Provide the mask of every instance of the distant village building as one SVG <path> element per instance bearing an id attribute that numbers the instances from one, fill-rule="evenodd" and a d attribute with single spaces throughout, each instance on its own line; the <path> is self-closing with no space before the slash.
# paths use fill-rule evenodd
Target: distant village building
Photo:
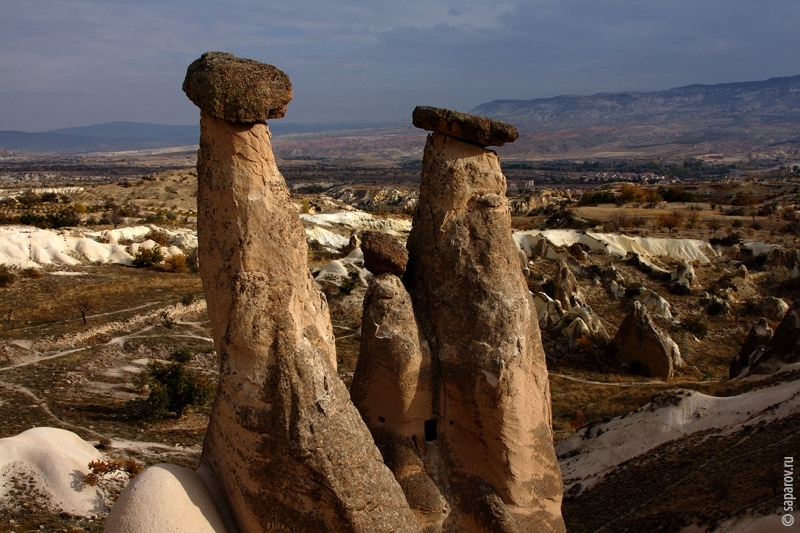
<path id="1" fill-rule="evenodd" d="M 507 187 L 508 191 L 512 191 L 519 192 L 526 191 L 534 188 L 535 182 L 534 180 L 507 180 Z"/>

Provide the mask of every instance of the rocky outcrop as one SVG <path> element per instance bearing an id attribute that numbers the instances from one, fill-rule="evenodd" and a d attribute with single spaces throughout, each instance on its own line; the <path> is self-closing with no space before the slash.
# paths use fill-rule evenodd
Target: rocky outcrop
<path id="1" fill-rule="evenodd" d="M 763 353 L 751 362 L 749 374 L 762 374 L 775 372 L 786 364 L 797 363 L 800 359 L 800 301 L 795 301 L 779 325 L 771 339 L 764 349 Z"/>
<path id="2" fill-rule="evenodd" d="M 640 271 L 650 276 L 655 279 L 665 281 L 670 279 L 671 273 L 668 271 L 661 268 L 644 258 L 636 252 L 628 252 L 627 256 L 627 260 L 630 265 L 636 268 Z"/>
<path id="3" fill-rule="evenodd" d="M 221 356 L 220 380 L 200 461 L 229 507 L 238 527 L 243 531 L 414 531 L 418 529 L 400 486 L 382 460 L 368 430 L 336 372 L 336 354 L 327 304 L 307 269 L 305 235 L 297 212 L 292 206 L 286 184 L 276 166 L 264 118 L 281 116 L 288 100 L 282 73 L 227 55 L 206 54 L 190 66 L 185 84 L 188 94 L 209 92 L 214 98 L 192 98 L 201 108 L 201 135 L 198 159 L 198 231 L 201 272 L 216 351 Z"/>
<path id="4" fill-rule="evenodd" d="M 230 518 L 218 509 L 215 499 L 205 484 L 201 473 L 177 465 L 161 464 L 150 467 L 133 479 L 112 508 L 104 530 L 115 533 L 139 533 L 161 531 L 204 533 L 223 533 L 235 531 L 236 525 L 230 522 Z"/>
<path id="5" fill-rule="evenodd" d="M 574 306 L 580 306 L 584 304 L 584 299 L 578 286 L 577 280 L 565 261 L 559 261 L 558 268 L 553 279 L 553 298 L 561 302 L 563 309 L 567 310 Z"/>
<path id="6" fill-rule="evenodd" d="M 732 379 L 740 375 L 744 369 L 748 369 L 751 363 L 760 357 L 773 335 L 773 331 L 766 318 L 761 318 L 758 322 L 751 327 L 738 355 L 734 359 L 731 364 L 729 372 L 729 378 Z"/>
<path id="7" fill-rule="evenodd" d="M 665 379 L 672 379 L 675 368 L 682 366 L 682 359 L 677 345 L 669 336 L 654 324 L 647 311 L 641 302 L 635 301 L 633 310 L 622 322 L 613 341 L 617 357 L 620 361 L 640 370 L 645 375 Z"/>
<path id="8" fill-rule="evenodd" d="M 676 294 L 690 294 L 692 289 L 697 287 L 696 275 L 693 266 L 687 260 L 681 260 L 674 270 L 672 272 L 670 278 L 670 291 Z"/>
<path id="9" fill-rule="evenodd" d="M 634 287 L 625 291 L 625 295 L 633 298 L 643 305 L 650 315 L 659 316 L 664 318 L 671 319 L 672 315 L 670 303 L 654 291 L 643 287 Z"/>
<path id="10" fill-rule="evenodd" d="M 276 67 L 249 59 L 239 58 L 231 54 L 222 52 L 207 52 L 189 66 L 183 85 L 183 90 L 192 102 L 206 114 L 222 119 L 227 122 L 249 124 L 262 123 L 269 119 L 284 117 L 287 105 L 292 98 L 292 88 L 288 76 Z"/>
<path id="11" fill-rule="evenodd" d="M 466 114 L 451 110 L 426 106 L 417 106 L 412 113 L 412 122 L 416 127 L 430 131 L 442 133 L 454 138 L 481 146 L 501 146 L 506 143 L 512 142 L 518 138 L 519 134 L 514 126 L 506 123 L 484 117 Z"/>
<path id="12" fill-rule="evenodd" d="M 800 250 L 785 250 L 779 247 L 774 247 L 768 254 L 765 263 L 769 268 L 788 271 L 791 276 L 797 276 L 800 271 Z"/>
<path id="13" fill-rule="evenodd" d="M 580 343 L 589 341 L 593 338 L 598 338 L 607 341 L 611 339 L 597 314 L 587 305 L 574 307 L 564 314 L 562 321 L 563 332 L 568 341 L 570 350 L 575 349 Z"/>
<path id="14" fill-rule="evenodd" d="M 366 269 L 376 275 L 384 273 L 391 273 L 397 276 L 402 276 L 405 271 L 408 258 L 408 252 L 404 245 L 392 236 L 384 233 L 368 231 L 363 233 L 363 237 L 362 248 L 364 256 L 364 265 Z"/>
<path id="15" fill-rule="evenodd" d="M 527 215 L 534 211 L 546 208 L 559 209 L 564 205 L 571 203 L 574 200 L 572 191 L 561 189 L 556 190 L 548 189 L 537 188 L 536 190 L 525 192 L 521 192 L 508 200 L 513 215 Z"/>
<path id="16" fill-rule="evenodd" d="M 782 321 L 790 307 L 783 299 L 771 296 L 768 296 L 760 303 L 759 308 L 760 312 L 767 318 L 772 321 Z"/>
<path id="17" fill-rule="evenodd" d="M 423 508 L 432 521 L 435 512 L 445 512 L 419 469 L 420 462 L 450 508 L 442 527 L 449 531 L 564 531 L 560 512 L 561 482 L 552 442 L 547 375 L 535 308 L 519 265 L 518 249 L 512 237 L 505 183 L 496 154 L 477 145 L 486 142 L 472 138 L 464 141 L 437 131 L 429 136 L 424 155 L 420 197 L 408 242 L 409 262 L 403 280 L 413 304 L 415 324 L 408 315 L 403 321 L 391 318 L 405 308 L 403 290 L 387 273 L 374 279 L 363 317 L 362 358 L 399 368 L 400 375 L 419 377 L 394 386 L 388 377 L 367 379 L 366 374 L 381 374 L 358 367 L 353 385 L 355 402 L 366 407 L 365 416 L 380 447 L 384 432 L 406 438 L 389 438 L 381 451 L 404 458 L 394 470 L 414 471 L 415 485 L 403 485 L 410 503 L 419 516 Z M 398 405 L 414 405 L 407 429 L 405 418 L 393 413 L 391 406 L 381 404 L 387 388 L 396 398 L 422 394 L 429 408 L 401 400 Z M 430 377 L 426 377 L 425 356 L 430 350 Z M 403 365 L 421 358 L 420 370 Z M 398 342 L 395 349 L 380 348 L 386 342 Z M 397 324 L 393 327 L 378 326 L 370 333 L 371 324 Z M 413 341 L 418 334 L 420 356 Z M 393 351 L 414 355 L 386 355 Z M 422 382 L 430 378 L 429 392 Z M 461 123 L 459 132 L 471 130 Z M 377 294 L 386 294 L 384 304 Z M 361 385 L 374 382 L 386 385 Z"/>
<path id="18" fill-rule="evenodd" d="M 537 292 L 533 297 L 538 318 L 538 322 L 541 330 L 549 330 L 561 326 L 564 312 L 560 301 L 551 299 L 545 292 Z"/>

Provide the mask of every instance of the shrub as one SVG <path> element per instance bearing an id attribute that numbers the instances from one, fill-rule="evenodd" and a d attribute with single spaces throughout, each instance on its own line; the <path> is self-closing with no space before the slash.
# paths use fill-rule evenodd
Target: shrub
<path id="1" fill-rule="evenodd" d="M 157 245 L 149 249 L 140 248 L 134 256 L 133 262 L 133 266 L 140 268 L 153 266 L 160 263 L 165 259 L 159 245 Z"/>
<path id="2" fill-rule="evenodd" d="M 731 246 L 739 244 L 743 242 L 742 238 L 740 234 L 734 232 L 725 237 L 721 238 L 712 237 L 709 241 L 711 245 L 716 246 L 718 245 L 723 246 Z"/>
<path id="3" fill-rule="evenodd" d="M 41 199 L 39 195 L 31 190 L 27 190 L 21 195 L 17 196 L 17 201 L 24 207 L 29 208 L 41 202 Z"/>
<path id="4" fill-rule="evenodd" d="M 47 229 L 51 228 L 50 222 L 46 216 L 40 215 L 33 213 L 27 212 L 20 215 L 19 219 L 19 223 L 23 225 L 33 226 L 42 229 Z"/>
<path id="5" fill-rule="evenodd" d="M 146 214 L 143 220 L 144 223 L 153 224 L 164 224 L 166 221 L 166 219 L 163 212 L 159 211 L 158 212 Z"/>
<path id="6" fill-rule="evenodd" d="M 716 316 L 727 315 L 730 310 L 730 306 L 726 302 L 719 300 L 715 300 L 708 305 L 706 309 L 707 313 L 712 316 Z"/>
<path id="7" fill-rule="evenodd" d="M 9 287 L 15 282 L 17 277 L 11 268 L 4 264 L 0 264 L 0 287 Z"/>
<path id="8" fill-rule="evenodd" d="M 168 246 L 170 241 L 170 237 L 165 231 L 161 230 L 153 230 L 151 229 L 145 237 L 145 240 L 151 240 L 155 242 L 161 246 Z"/>
<path id="9" fill-rule="evenodd" d="M 194 358 L 194 354 L 192 350 L 188 347 L 183 347 L 171 355 L 175 360 L 181 363 L 186 363 L 192 361 Z"/>
<path id="10" fill-rule="evenodd" d="M 182 254 L 174 254 L 167 258 L 164 262 L 164 270 L 169 272 L 178 273 L 185 273 L 189 271 L 187 264 L 186 257 Z"/>
<path id="11" fill-rule="evenodd" d="M 213 395 L 214 387 L 210 380 L 204 376 L 193 373 L 182 363 L 178 362 L 165 364 L 152 359 L 148 364 L 151 391 L 147 401 L 147 414 L 149 418 L 156 420 L 162 420 L 172 413 L 179 419 L 183 414 L 188 406 L 201 406 L 207 404 Z"/>
<path id="12" fill-rule="evenodd" d="M 48 215 L 48 217 L 50 224 L 53 228 L 59 228 L 69 226 L 76 226 L 80 225 L 80 219 L 75 211 L 74 207 L 70 206 L 56 212 L 58 213 Z"/>
<path id="13" fill-rule="evenodd" d="M 160 316 L 162 320 L 162 324 L 165 328 L 170 329 L 175 326 L 175 321 L 173 317 L 169 313 L 168 311 L 162 311 L 159 316 Z"/>
<path id="14" fill-rule="evenodd" d="M 133 458 L 125 460 L 98 460 L 90 462 L 88 466 L 90 473 L 86 474 L 83 479 L 84 483 L 91 486 L 95 486 L 106 476 L 115 472 L 123 472 L 127 474 L 129 478 L 133 478 L 143 471 L 144 467 Z"/>
<path id="15" fill-rule="evenodd" d="M 37 279 L 43 276 L 41 270 L 31 267 L 23 269 L 20 273 L 20 277 L 28 279 Z"/>

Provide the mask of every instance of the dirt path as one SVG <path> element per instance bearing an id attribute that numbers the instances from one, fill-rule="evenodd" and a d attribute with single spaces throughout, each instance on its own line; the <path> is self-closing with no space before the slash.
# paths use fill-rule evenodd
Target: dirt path
<path id="1" fill-rule="evenodd" d="M 699 381 L 689 381 L 675 382 L 658 380 L 652 381 L 635 381 L 613 382 L 605 382 L 590 380 L 558 373 L 549 372 L 549 376 L 560 378 L 575 382 L 601 386 L 618 387 L 641 387 L 661 385 L 665 385 L 672 388 L 689 385 L 696 385 Z M 705 380 L 701 383 L 711 383 L 720 382 L 724 380 Z"/>

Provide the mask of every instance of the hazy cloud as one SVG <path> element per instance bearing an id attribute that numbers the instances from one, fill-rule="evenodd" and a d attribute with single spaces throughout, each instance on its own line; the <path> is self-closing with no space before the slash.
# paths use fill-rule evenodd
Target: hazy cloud
<path id="1" fill-rule="evenodd" d="M 198 120 L 199 113 L 180 90 L 186 67 L 204 51 L 221 50 L 274 64 L 289 73 L 296 91 L 285 120 L 301 122 L 408 120 L 415 104 L 441 105 L 467 111 L 485 101 L 502 98 L 531 98 L 622 90 L 656 90 L 694 83 L 719 83 L 800 74 L 800 58 L 796 53 L 796 27 L 800 19 L 800 4 L 793 0 L 674 0 L 670 2 L 643 2 L 639 0 L 538 0 L 514 2 L 392 0 L 360 1 L 297 0 L 289 2 L 186 0 L 70 0 L 5 0 L 0 19 L 0 129 L 38 130 L 116 120 L 189 124 Z"/>

